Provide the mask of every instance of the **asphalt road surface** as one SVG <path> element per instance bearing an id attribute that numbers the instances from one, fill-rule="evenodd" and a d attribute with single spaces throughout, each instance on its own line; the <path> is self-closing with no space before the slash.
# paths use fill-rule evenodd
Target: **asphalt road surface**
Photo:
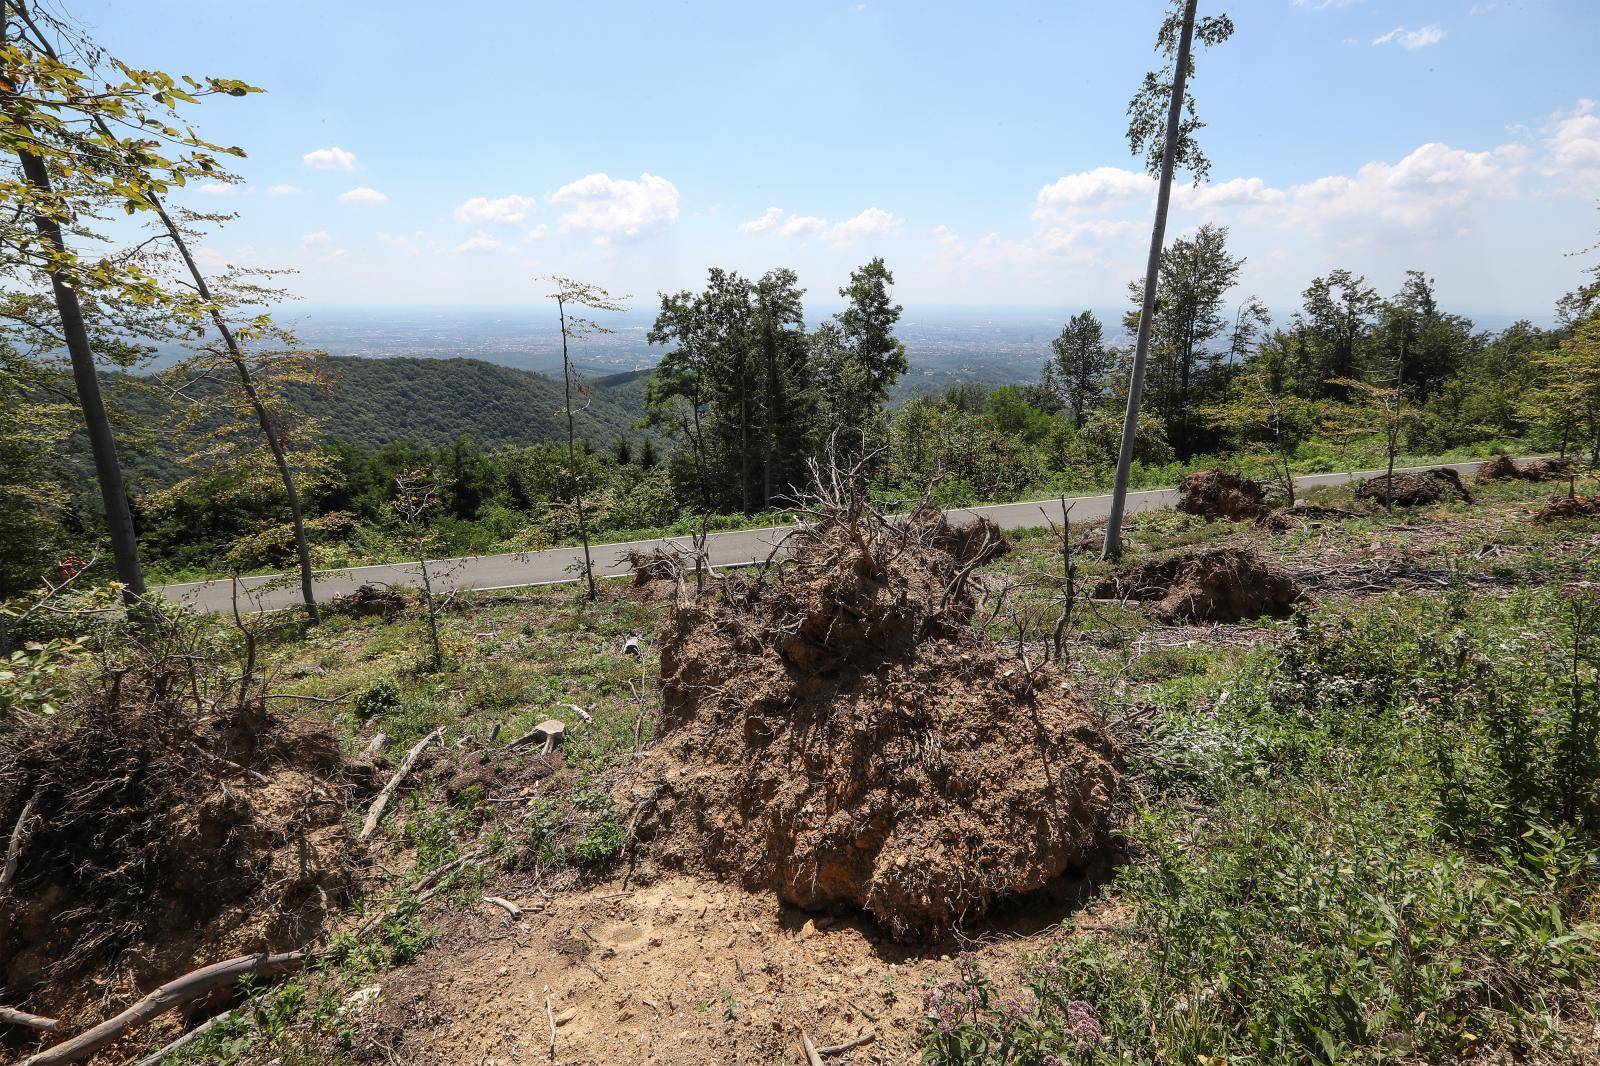
<path id="1" fill-rule="evenodd" d="M 485 590 L 571 582 L 582 579 L 582 548 L 562 547 L 531 553 L 468 557 L 430 562 L 429 573 L 436 592 L 463 589 Z M 319 603 L 350 592 L 364 584 L 420 585 L 420 571 L 415 563 L 372 565 L 316 572 L 315 587 Z M 712 566 L 741 566 L 767 558 L 792 526 L 710 533 L 707 546 Z M 949 519 L 959 525 L 982 514 L 1006 530 L 1045 526 L 1045 514 L 1059 517 L 1060 501 L 1047 500 L 950 510 Z M 240 606 L 267 610 L 291 608 L 303 602 L 296 574 L 240 578 Z M 173 601 L 211 612 L 229 611 L 233 595 L 230 581 L 215 580 L 162 586 L 156 590 Z M 692 545 L 688 537 L 604 544 L 590 546 L 597 577 L 628 574 L 627 552 Z M 1068 498 L 1073 523 L 1088 523 L 1109 517 L 1110 494 Z M 1176 488 L 1129 492 L 1126 509 L 1128 515 L 1173 506 L 1177 501 Z M 1295 478 L 1298 489 L 1339 485 L 1380 475 L 1382 469 L 1355 472 L 1306 475 Z M 1462 473 L 1474 472 L 1481 461 L 1449 464 Z"/>

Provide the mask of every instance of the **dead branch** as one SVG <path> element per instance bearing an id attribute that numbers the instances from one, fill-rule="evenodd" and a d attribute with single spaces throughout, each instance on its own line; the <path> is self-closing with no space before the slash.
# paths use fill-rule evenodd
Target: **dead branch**
<path id="1" fill-rule="evenodd" d="M 411 770 L 425 748 L 436 739 L 443 740 L 444 728 L 439 726 L 410 749 L 396 772 L 373 802 L 368 812 L 361 832 L 358 839 L 364 841 L 370 838 L 376 830 L 383 814 L 398 787 Z"/>
<path id="2" fill-rule="evenodd" d="M 520 920 L 522 913 L 522 909 L 510 901 L 502 897 L 494 896 L 483 896 L 482 902 L 499 908 L 505 911 L 514 922 Z"/>
<path id="3" fill-rule="evenodd" d="M 0 871 L 0 893 L 5 892 L 14 879 L 20 858 L 21 849 L 28 830 L 28 825 L 40 794 L 36 791 L 25 804 L 10 835 L 4 866 Z"/>
<path id="4" fill-rule="evenodd" d="M 18 1026 L 40 1032 L 49 1032 L 59 1027 L 61 1022 L 57 1019 L 31 1014 L 15 1008 L 0 1006 L 0 1025 Z"/>
<path id="5" fill-rule="evenodd" d="M 133 1066 L 156 1066 L 178 1051 L 199 1039 L 213 1029 L 223 1024 L 234 1015 L 231 1009 L 214 1016 L 196 1027 L 184 1033 L 168 1044 L 137 1061 Z"/>
<path id="6" fill-rule="evenodd" d="M 803 1052 L 808 1066 L 824 1066 L 823 1062 L 817 1049 L 811 1040 L 802 1023 L 797 1020 L 795 1024 L 799 1034 Z"/>
<path id="7" fill-rule="evenodd" d="M 550 1030 L 549 1059 L 554 1062 L 556 1055 L 557 1028 L 553 1011 L 549 987 L 545 986 L 544 990 L 545 996 L 545 1010 Z"/>
<path id="8" fill-rule="evenodd" d="M 304 967 L 310 957 L 304 950 L 274 955 L 260 953 L 233 958 L 195 970 L 161 986 L 127 1009 L 72 1039 L 55 1045 L 23 1060 L 22 1066 L 55 1066 L 82 1061 L 114 1043 L 133 1027 L 218 989 L 232 985 L 245 976 L 274 976 L 296 971 Z"/>
<path id="9" fill-rule="evenodd" d="M 848 1042 L 819 1048 L 816 1050 L 819 1056 L 830 1056 L 844 1053 L 873 1042 L 875 1038 L 875 1033 L 869 1031 Z"/>

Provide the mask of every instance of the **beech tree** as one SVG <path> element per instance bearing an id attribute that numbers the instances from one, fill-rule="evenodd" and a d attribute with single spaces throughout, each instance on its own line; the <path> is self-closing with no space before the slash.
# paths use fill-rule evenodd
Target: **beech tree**
<path id="1" fill-rule="evenodd" d="M 99 384 L 86 302 L 136 310 L 167 305 L 172 297 L 142 265 L 138 254 L 100 253 L 109 242 L 88 227 L 114 205 L 131 215 L 150 210 L 150 197 L 221 171 L 220 157 L 243 155 L 240 149 L 213 144 L 199 137 L 178 113 L 179 107 L 213 95 L 241 96 L 257 90 L 240 80 L 177 78 L 110 59 L 72 33 L 62 22 L 19 0 L 0 0 L 0 155 L 0 177 L 0 187 L 12 209 L 0 217 L 0 264 L 7 278 L 26 287 L 36 278 L 47 286 L 90 443 L 117 574 L 130 604 L 145 592 L 137 539 L 114 437 Z M 60 60 L 51 37 L 70 39 L 77 46 L 76 65 Z M 92 253 L 83 256 L 68 243 L 70 236 Z"/>
<path id="2" fill-rule="evenodd" d="M 1209 173 L 1209 162 L 1194 138 L 1200 127 L 1193 96 L 1186 86 L 1193 72 L 1192 43 L 1197 34 L 1204 45 L 1223 43 L 1233 33 L 1233 24 L 1226 14 L 1197 20 L 1197 0 L 1175 0 L 1157 32 L 1157 52 L 1174 60 L 1170 77 L 1159 71 L 1147 73 L 1141 87 L 1130 102 L 1128 137 L 1131 152 L 1144 156 L 1146 169 L 1158 179 L 1157 199 L 1124 422 L 1103 554 L 1107 560 L 1120 556 L 1121 530 L 1129 478 L 1140 421 L 1139 416 L 1173 174 L 1180 165 L 1190 171 L 1198 183 Z"/>

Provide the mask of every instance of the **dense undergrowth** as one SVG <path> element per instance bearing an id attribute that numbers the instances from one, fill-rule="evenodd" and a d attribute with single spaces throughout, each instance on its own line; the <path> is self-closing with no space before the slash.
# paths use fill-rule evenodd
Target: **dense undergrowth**
<path id="1" fill-rule="evenodd" d="M 1600 962 L 1594 891 L 1600 867 L 1596 790 L 1597 610 L 1600 590 L 1582 583 L 1494 598 L 1457 591 L 1320 610 L 1301 617 L 1283 650 L 1253 654 L 1231 677 L 1197 680 L 1192 671 L 1154 690 L 1155 723 L 1131 759 L 1145 790 L 1127 829 L 1136 856 L 1108 890 L 1112 908 L 1103 928 L 1038 961 L 1021 996 L 1004 996 L 972 960 L 950 984 L 929 992 L 928 1060 L 935 1063 L 1099 1061 L 1261 1062 L 1439 1060 L 1483 1053 L 1560 1061 L 1588 1036 L 1592 1003 L 1583 992 Z"/>

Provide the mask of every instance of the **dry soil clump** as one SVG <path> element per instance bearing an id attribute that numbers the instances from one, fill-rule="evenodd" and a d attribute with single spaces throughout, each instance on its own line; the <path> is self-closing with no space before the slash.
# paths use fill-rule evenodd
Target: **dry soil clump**
<path id="1" fill-rule="evenodd" d="M 1165 621 L 1178 623 L 1233 622 L 1267 616 L 1284 619 L 1304 596 L 1303 589 L 1286 570 L 1248 548 L 1224 547 L 1195 551 L 1133 563 L 1101 582 L 1094 591 L 1096 598 L 1156 601 L 1155 613 Z"/>
<path id="2" fill-rule="evenodd" d="M 1234 521 L 1255 520 L 1269 511 L 1265 503 L 1266 489 L 1260 483 L 1219 468 L 1194 472 L 1184 477 L 1180 483 L 1177 510 L 1210 520 L 1223 519 Z"/>
<path id="3" fill-rule="evenodd" d="M 1093 855 L 1107 835 L 1118 781 L 1115 745 L 1094 713 L 1049 665 L 1028 666 L 972 628 L 971 569 L 994 551 L 993 531 L 980 528 L 965 536 L 925 513 L 900 523 L 833 511 L 795 535 L 793 559 L 760 575 L 723 578 L 702 599 L 675 607 L 662 636 L 663 736 L 618 792 L 653 860 L 669 868 L 709 872 L 806 908 L 862 907 L 897 937 L 933 936 L 983 912 L 995 900 L 1041 888 Z"/>
<path id="4" fill-rule="evenodd" d="M 278 717 L 254 703 L 202 715 L 186 695 L 188 679 L 180 665 L 153 672 L 130 672 L 63 711 L 63 721 L 0 738 L 0 833 L 9 834 L 26 806 L 31 813 L 23 829 L 14 883 L 0 897 L 0 1002 L 83 1022 L 196 966 L 247 952 L 293 950 L 312 938 L 346 895 L 360 850 L 342 819 L 352 792 L 372 784 L 344 762 L 336 739 L 322 727 Z"/>
<path id="5" fill-rule="evenodd" d="M 1307 527 L 1317 522 L 1342 521 L 1362 516 L 1358 512 L 1329 506 L 1313 504 L 1298 504 L 1290 507 L 1278 508 L 1264 514 L 1255 520 L 1258 525 L 1272 532 L 1289 532 Z"/>
<path id="6" fill-rule="evenodd" d="M 1389 504 L 1402 507 L 1413 507 L 1436 503 L 1450 498 L 1471 504 L 1473 498 L 1456 470 L 1446 467 L 1419 472 L 1398 472 L 1392 475 L 1381 475 L 1362 482 L 1355 491 L 1357 499 L 1379 505 Z"/>

